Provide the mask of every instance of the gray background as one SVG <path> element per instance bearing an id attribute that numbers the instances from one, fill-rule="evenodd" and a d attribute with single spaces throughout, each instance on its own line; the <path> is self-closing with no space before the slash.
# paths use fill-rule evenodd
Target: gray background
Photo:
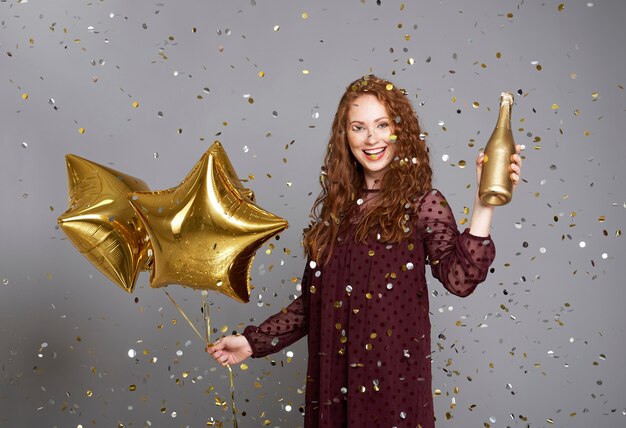
<path id="1" fill-rule="evenodd" d="M 626 426 L 624 237 L 620 235 L 626 215 L 623 163 L 625 158 L 626 2 L 618 0 L 574 1 L 538 1 L 404 1 L 341 1 L 84 1 L 0 0 L 0 230 L 0 425 L 8 427 L 201 427 L 211 416 L 232 427 L 229 411 L 216 406 L 216 398 L 229 399 L 227 371 L 210 362 L 200 342 L 161 290 L 150 289 L 147 274 L 142 274 L 134 295 L 125 294 L 86 261 L 56 227 L 56 218 L 67 209 L 66 152 L 76 154 L 145 180 L 155 190 L 176 186 L 215 139 L 222 141 L 237 171 L 257 195 L 258 204 L 291 222 L 269 255 L 267 243 L 257 254 L 251 275 L 255 288 L 248 306 L 211 292 L 213 326 L 231 332 L 276 312 L 299 293 L 291 279 L 301 275 L 303 264 L 300 236 L 318 188 L 319 170 L 337 100 L 348 82 L 370 71 L 391 79 L 409 92 L 427 132 L 437 187 L 449 198 L 459 222 L 475 191 L 474 169 L 458 167 L 462 159 L 470 165 L 494 126 L 499 92 L 522 90 L 512 115 L 516 141 L 525 145 L 524 179 L 510 205 L 497 210 L 492 229 L 498 250 L 494 273 L 467 300 L 448 295 L 440 284 L 430 281 L 433 330 L 433 388 L 442 391 L 435 399 L 438 427 L 520 426 L 615 427 Z M 249 361 L 249 369 L 234 368 L 241 426 L 300 426 L 307 347 L 303 341 L 268 359 Z M 200 321 L 200 295 L 195 291 L 172 285 L 168 289 L 195 321 Z"/>

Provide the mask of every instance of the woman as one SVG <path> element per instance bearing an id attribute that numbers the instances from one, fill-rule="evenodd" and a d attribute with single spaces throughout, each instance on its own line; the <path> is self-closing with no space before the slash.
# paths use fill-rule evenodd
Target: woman
<path id="1" fill-rule="evenodd" d="M 434 422 L 431 382 L 430 327 L 425 265 L 430 264 L 433 275 L 453 294 L 467 297 L 484 278 L 495 256 L 495 247 L 489 235 L 493 207 L 482 204 L 476 195 L 470 227 L 459 234 L 453 214 L 442 194 L 432 188 L 428 153 L 415 112 L 405 94 L 389 82 L 370 75 L 351 83 L 340 101 L 324 162 L 321 193 L 311 210 L 316 220 L 304 233 L 304 247 L 308 259 L 302 280 L 302 295 L 287 307 L 258 326 L 247 326 L 242 335 L 224 337 L 206 351 L 222 365 L 238 364 L 249 356 L 259 358 L 279 351 L 307 334 L 309 352 L 306 390 L 305 427 L 361 427 L 372 426 L 433 428 Z M 510 165 L 511 177 L 515 185 L 519 182 L 521 162 L 519 145 Z M 478 179 L 481 173 L 483 154 L 476 161 Z"/>

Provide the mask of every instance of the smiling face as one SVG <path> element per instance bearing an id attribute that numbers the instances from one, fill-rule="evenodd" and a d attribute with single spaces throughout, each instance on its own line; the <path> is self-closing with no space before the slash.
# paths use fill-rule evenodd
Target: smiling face
<path id="1" fill-rule="evenodd" d="M 368 189 L 380 188 L 380 179 L 389 168 L 395 154 L 395 150 L 390 140 L 393 133 L 392 122 L 385 106 L 373 94 L 365 94 L 360 96 L 350 104 L 347 116 L 347 138 L 351 151 L 356 159 L 363 168 L 365 183 Z"/>

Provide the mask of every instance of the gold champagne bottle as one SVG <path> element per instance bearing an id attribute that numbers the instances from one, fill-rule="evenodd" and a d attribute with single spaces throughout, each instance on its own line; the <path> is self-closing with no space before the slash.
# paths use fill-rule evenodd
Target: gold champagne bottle
<path id="1" fill-rule="evenodd" d="M 516 151 L 511 128 L 511 112 L 514 99 L 513 94 L 506 92 L 502 92 L 500 100 L 500 107 L 498 119 L 496 126 L 486 146 L 481 178 L 479 189 L 479 197 L 482 202 L 494 206 L 498 206 L 508 204 L 512 197 L 513 183 L 510 177 L 510 172 L 509 168 L 511 161 L 511 157 Z"/>

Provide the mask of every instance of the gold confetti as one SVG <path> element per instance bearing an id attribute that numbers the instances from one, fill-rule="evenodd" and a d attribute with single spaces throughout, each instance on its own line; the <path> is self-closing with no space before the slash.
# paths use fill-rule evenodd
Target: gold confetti
<path id="1" fill-rule="evenodd" d="M 23 100 L 27 100 L 29 98 L 29 94 L 27 93 L 23 93 L 21 96 Z"/>
<path id="2" fill-rule="evenodd" d="M 554 103 L 553 103 L 551 107 L 552 110 L 558 110 L 560 108 L 558 104 Z"/>
<path id="3" fill-rule="evenodd" d="M 464 160 L 460 160 L 458 163 L 459 167 L 462 169 L 466 167 L 466 161 Z"/>
<path id="4" fill-rule="evenodd" d="M 129 390 L 131 391 L 135 391 L 136 389 L 136 385 L 132 384 L 129 386 Z"/>
<path id="5" fill-rule="evenodd" d="M 85 128 L 82 128 L 82 127 L 78 129 L 78 131 L 80 134 L 84 134 L 85 132 Z"/>
<path id="6" fill-rule="evenodd" d="M 302 72 L 302 74 L 306 75 L 310 74 L 310 71 L 307 69 L 303 69 Z"/>
<path id="7" fill-rule="evenodd" d="M 139 104 L 138 101 L 133 101 L 132 105 L 134 108 L 138 108 Z"/>
<path id="8" fill-rule="evenodd" d="M 475 101 L 474 101 L 472 105 L 473 107 L 473 108 L 477 109 L 480 105 L 479 102 Z"/>
<path id="9" fill-rule="evenodd" d="M 258 74 L 260 78 L 263 78 L 265 76 L 265 72 L 263 71 L 259 71 L 259 72 Z"/>
<path id="10" fill-rule="evenodd" d="M 558 11 L 561 12 L 565 9 L 565 5 L 566 4 L 562 3 L 558 5 Z"/>
<path id="11" fill-rule="evenodd" d="M 391 91 L 393 88 L 393 84 L 389 83 L 387 84 L 386 85 L 386 90 Z"/>
<path id="12" fill-rule="evenodd" d="M 538 70 L 536 71 L 540 71 L 542 70 L 542 66 L 539 64 L 537 64 L 535 68 Z"/>
<path id="13" fill-rule="evenodd" d="M 91 390 L 87 390 L 86 392 L 86 396 L 88 397 L 92 397 L 93 393 Z"/>
<path id="14" fill-rule="evenodd" d="M 280 30 L 280 26 L 279 25 L 275 25 L 273 28 L 274 33 L 275 32 L 278 32 Z"/>
<path id="15" fill-rule="evenodd" d="M 301 16 L 304 20 L 308 19 L 309 15 L 307 12 L 302 12 Z"/>
<path id="16" fill-rule="evenodd" d="M 503 55 L 499 52 L 496 52 L 496 58 L 500 59 L 502 56 Z"/>
<path id="17" fill-rule="evenodd" d="M 508 14 L 506 15 L 509 20 L 512 20 L 513 18 L 513 14 L 512 12 L 508 12 L 510 13 L 506 13 Z"/>

